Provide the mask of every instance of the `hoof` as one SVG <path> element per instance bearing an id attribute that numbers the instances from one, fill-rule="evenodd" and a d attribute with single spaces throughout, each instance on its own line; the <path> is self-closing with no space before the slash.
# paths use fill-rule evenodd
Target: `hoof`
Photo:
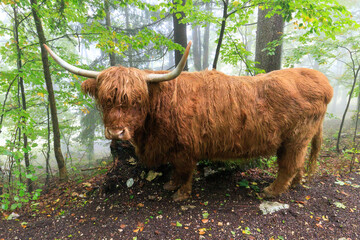
<path id="1" fill-rule="evenodd" d="M 258 194 L 263 198 L 269 199 L 270 198 L 274 198 L 278 196 L 280 194 L 275 194 L 274 191 L 271 190 L 270 187 L 266 187 L 265 189 L 264 187 L 263 193 Z"/>
<path id="2" fill-rule="evenodd" d="M 188 193 L 182 193 L 179 189 L 172 197 L 174 201 L 178 202 L 179 201 L 183 201 L 189 198 L 190 198 L 190 194 Z"/>
<path id="3" fill-rule="evenodd" d="M 179 185 L 176 184 L 172 181 L 168 181 L 170 182 L 165 183 L 163 187 L 163 189 L 169 191 L 173 191 L 177 189 L 178 187 L 179 189 Z"/>

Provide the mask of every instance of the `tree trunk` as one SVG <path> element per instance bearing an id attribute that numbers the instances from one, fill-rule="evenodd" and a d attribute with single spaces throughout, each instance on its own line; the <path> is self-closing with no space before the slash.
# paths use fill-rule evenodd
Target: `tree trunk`
<path id="1" fill-rule="evenodd" d="M 129 17 L 130 19 L 129 15 L 129 11 L 128 8 L 123 9 L 125 10 L 125 23 L 126 29 L 131 29 L 130 24 Z M 129 54 L 128 65 L 129 67 L 133 67 L 133 62 L 132 53 L 131 49 L 132 49 L 131 47 L 128 51 L 128 56 Z"/>
<path id="2" fill-rule="evenodd" d="M 174 37 L 174 42 L 181 45 L 182 47 L 186 48 L 187 44 L 187 39 L 186 24 L 183 24 L 179 22 L 185 17 L 185 14 L 182 12 L 176 12 L 174 14 L 173 12 L 173 17 Z M 181 59 L 183 54 L 180 51 L 176 50 L 175 53 L 175 65 L 177 65 L 179 63 Z M 188 65 L 187 62 L 183 70 L 187 71 L 188 69 Z M 173 0 L 173 5 L 177 4 L 178 1 L 177 0 Z M 183 0 L 182 3 L 183 7 L 186 4 L 186 0 Z M 178 14 L 179 14 L 182 16 L 178 19 L 176 15 L 177 15 Z"/>
<path id="3" fill-rule="evenodd" d="M 38 15 L 37 11 L 38 7 L 37 0 L 30 0 L 32 6 L 31 7 L 32 13 L 34 20 L 41 50 L 41 55 L 46 86 L 47 88 L 50 108 L 52 123 L 54 138 L 53 136 L 54 142 L 54 151 L 59 171 L 59 176 L 60 180 L 64 181 L 68 180 L 68 175 L 63 155 L 62 155 L 60 139 L 59 123 L 58 122 L 56 104 L 55 99 L 51 77 L 48 58 L 47 52 L 44 47 L 46 41 L 41 21 Z"/>
<path id="4" fill-rule="evenodd" d="M 210 24 L 209 22 L 205 28 L 203 39 L 203 58 L 202 69 L 207 69 L 209 66 L 209 47 L 210 29 Z M 208 12 L 212 11 L 211 10 L 210 4 L 208 1 L 205 5 L 205 10 Z"/>
<path id="5" fill-rule="evenodd" d="M 341 135 L 342 131 L 346 116 L 347 112 L 349 108 L 352 97 L 356 84 L 358 76 L 360 70 L 360 66 L 357 67 L 359 68 L 355 70 L 354 68 L 353 72 L 354 70 L 354 78 L 351 90 L 349 94 L 348 102 L 347 102 L 342 118 L 340 125 L 340 126 L 337 139 L 336 148 L 337 152 L 340 152 L 340 143 Z"/>
<path id="6" fill-rule="evenodd" d="M 268 43 L 278 40 L 280 40 L 283 33 L 284 27 L 284 22 L 282 16 L 276 14 L 270 18 L 264 17 L 272 10 L 270 9 L 262 10 L 258 7 L 258 18 L 256 40 L 255 61 L 258 62 L 254 67 L 265 70 L 265 72 L 269 72 L 275 70 L 281 69 L 281 64 L 282 44 L 277 45 L 273 54 L 269 54 L 268 50 L 264 50 L 268 45 Z"/>
<path id="7" fill-rule="evenodd" d="M 198 71 L 202 70 L 201 59 L 201 51 L 200 34 L 200 30 L 199 26 L 193 26 L 192 30 L 193 44 L 192 48 L 193 52 L 193 58 L 195 70 Z"/>
<path id="8" fill-rule="evenodd" d="M 111 30 L 111 18 L 110 11 L 109 2 L 108 0 L 104 0 L 104 8 L 106 16 L 105 18 L 106 22 L 106 26 L 109 31 Z M 113 53 L 109 53 L 110 63 L 111 66 L 115 66 L 116 64 L 115 54 Z"/>
<path id="9" fill-rule="evenodd" d="M 22 57 L 21 50 L 19 44 L 19 38 L 18 33 L 19 21 L 17 13 L 17 9 L 16 4 L 13 8 L 14 14 L 14 38 L 16 43 L 17 55 L 17 69 L 19 73 L 20 74 L 22 70 Z M 27 150 L 28 146 L 28 138 L 26 132 L 27 131 L 23 131 L 23 143 L 24 149 L 26 149 L 24 152 L 24 159 L 26 168 L 26 172 L 29 173 L 30 169 L 30 163 L 29 154 Z M 27 111 L 26 100 L 24 85 L 23 77 L 20 75 L 19 79 L 20 93 L 21 93 L 22 109 L 25 113 Z M 33 186 L 31 178 L 27 178 L 27 182 L 28 192 L 32 192 L 33 190 Z M 24 125 L 23 128 L 26 128 L 26 118 L 22 116 L 22 124 Z"/>
<path id="10" fill-rule="evenodd" d="M 45 104 L 47 116 L 47 131 L 48 129 L 47 136 L 47 140 L 48 144 L 47 145 L 47 149 L 45 157 L 46 161 L 46 177 L 45 184 L 47 185 L 49 184 L 50 176 L 50 166 L 49 162 L 50 156 L 50 132 L 51 134 L 50 121 L 49 104 Z"/>
<path id="11" fill-rule="evenodd" d="M 229 0 L 225 0 L 227 1 L 223 1 L 223 7 L 224 5 L 223 11 L 223 15 L 220 32 L 217 46 L 213 63 L 213 69 L 215 69 L 217 68 L 217 64 L 220 53 L 220 49 L 221 47 L 224 34 L 226 25 L 226 21 L 228 16 L 227 11 Z"/>

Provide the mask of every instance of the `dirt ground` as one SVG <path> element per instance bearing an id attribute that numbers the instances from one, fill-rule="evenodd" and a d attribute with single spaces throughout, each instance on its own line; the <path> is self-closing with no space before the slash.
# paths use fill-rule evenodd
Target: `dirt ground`
<path id="1" fill-rule="evenodd" d="M 162 186 L 169 179 L 168 166 L 156 170 L 163 174 L 150 181 L 146 180 L 149 170 L 143 168 L 133 160 L 122 156 L 109 172 L 83 181 L 72 182 L 65 184 L 54 184 L 41 198 L 40 204 L 29 206 L 20 211 L 18 219 L 6 220 L 9 213 L 4 213 L 0 221 L 0 239 L 127 239 L 134 240 L 147 239 L 305 239 L 360 239 L 360 169 L 348 175 L 319 175 L 310 183 L 306 183 L 291 190 L 280 197 L 270 200 L 288 204 L 289 208 L 265 215 L 260 211 L 259 205 L 266 200 L 257 198 L 257 193 L 274 180 L 272 174 L 256 168 L 242 172 L 236 169 L 211 172 L 206 165 L 199 166 L 193 186 L 192 198 L 182 202 L 172 202 L 171 193 L 163 190 Z"/>

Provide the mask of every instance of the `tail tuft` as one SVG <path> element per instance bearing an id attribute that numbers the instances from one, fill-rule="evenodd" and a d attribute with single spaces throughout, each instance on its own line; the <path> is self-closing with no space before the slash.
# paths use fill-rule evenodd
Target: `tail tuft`
<path id="1" fill-rule="evenodd" d="M 311 149 L 310 156 L 308 164 L 308 170 L 307 170 L 309 178 L 312 178 L 316 171 L 317 165 L 317 159 L 320 152 L 322 141 L 322 126 L 321 124 L 317 132 L 312 139 L 311 144 Z"/>

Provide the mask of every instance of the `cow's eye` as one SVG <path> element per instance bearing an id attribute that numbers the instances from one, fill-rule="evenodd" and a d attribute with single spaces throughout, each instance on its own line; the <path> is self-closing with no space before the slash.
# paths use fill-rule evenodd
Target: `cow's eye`
<path id="1" fill-rule="evenodd" d="M 105 105 L 107 108 L 112 107 L 113 106 L 113 102 L 112 98 L 107 98 Z"/>

